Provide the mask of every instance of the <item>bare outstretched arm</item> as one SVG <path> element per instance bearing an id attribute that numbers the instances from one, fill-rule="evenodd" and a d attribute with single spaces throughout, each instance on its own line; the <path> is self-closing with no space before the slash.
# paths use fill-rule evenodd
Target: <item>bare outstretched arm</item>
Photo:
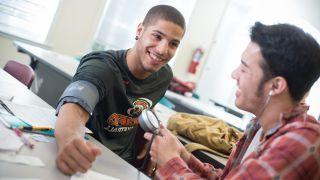
<path id="1" fill-rule="evenodd" d="M 97 156 L 101 154 L 101 150 L 96 146 L 91 143 L 84 140 L 85 125 L 89 118 L 89 113 L 77 104 L 73 103 L 66 103 L 60 109 L 56 124 L 55 131 L 55 135 L 58 146 L 58 155 L 56 159 L 56 164 L 59 170 L 66 174 L 73 174 L 77 172 L 86 172 L 92 165 Z"/>

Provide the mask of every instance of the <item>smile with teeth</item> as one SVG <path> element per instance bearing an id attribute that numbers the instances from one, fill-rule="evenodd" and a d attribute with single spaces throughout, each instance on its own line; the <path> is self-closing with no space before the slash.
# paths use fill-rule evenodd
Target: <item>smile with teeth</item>
<path id="1" fill-rule="evenodd" d="M 148 53 L 152 60 L 157 61 L 155 62 L 160 62 L 164 60 L 156 54 L 152 53 L 153 52 L 148 52 Z"/>

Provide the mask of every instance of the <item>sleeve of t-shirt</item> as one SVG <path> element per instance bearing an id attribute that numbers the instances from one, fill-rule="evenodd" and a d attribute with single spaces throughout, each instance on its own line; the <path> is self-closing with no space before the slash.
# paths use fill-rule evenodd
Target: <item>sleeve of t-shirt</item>
<path id="1" fill-rule="evenodd" d="M 80 80 L 84 80 L 89 82 L 96 86 L 97 89 L 99 93 L 99 100 L 103 99 L 108 93 L 109 90 L 112 85 L 115 78 L 115 74 L 120 71 L 119 70 L 112 58 L 115 58 L 110 54 L 106 52 L 95 52 L 87 55 L 83 57 L 77 69 L 76 73 L 73 78 L 73 82 Z"/>

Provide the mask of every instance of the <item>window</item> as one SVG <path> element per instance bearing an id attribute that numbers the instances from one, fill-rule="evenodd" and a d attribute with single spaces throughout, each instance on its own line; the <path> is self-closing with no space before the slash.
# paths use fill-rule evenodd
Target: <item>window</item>
<path id="1" fill-rule="evenodd" d="M 44 43 L 58 6 L 60 0 L 0 0 L 0 33 L 7 35 L 14 36 L 25 39 L 35 42 L 40 43 Z"/>
<path id="2" fill-rule="evenodd" d="M 150 8 L 158 4 L 167 4 L 176 7 L 184 16 L 187 23 L 192 11 L 194 4 L 196 0 L 178 0 L 174 1 L 166 0 L 136 0 L 132 1 L 124 0 L 111 0 L 107 3 L 104 15 L 100 23 L 100 29 L 99 27 L 92 47 L 93 50 L 118 49 L 123 49 L 130 48 L 134 44 L 134 40 L 136 28 L 138 24 L 142 21 L 145 15 Z"/>

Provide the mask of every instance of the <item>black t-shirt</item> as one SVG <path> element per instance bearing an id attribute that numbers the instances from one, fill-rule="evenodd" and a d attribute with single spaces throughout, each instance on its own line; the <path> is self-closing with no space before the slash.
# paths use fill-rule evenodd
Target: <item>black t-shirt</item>
<path id="1" fill-rule="evenodd" d="M 163 96 L 168 87 L 173 75 L 170 67 L 166 65 L 157 72 L 142 80 L 135 78 L 128 68 L 126 61 L 126 50 L 118 51 L 101 51 L 91 53 L 83 57 L 72 81 L 83 80 L 89 81 L 97 87 L 99 94 L 99 101 L 94 110 L 86 126 L 94 132 L 93 136 L 101 142 L 107 147 L 126 160 L 131 162 L 136 158 L 137 152 L 134 139 L 136 134 L 138 122 L 138 117 L 143 109 L 151 109 Z M 143 142 L 143 137 L 140 138 Z"/>

